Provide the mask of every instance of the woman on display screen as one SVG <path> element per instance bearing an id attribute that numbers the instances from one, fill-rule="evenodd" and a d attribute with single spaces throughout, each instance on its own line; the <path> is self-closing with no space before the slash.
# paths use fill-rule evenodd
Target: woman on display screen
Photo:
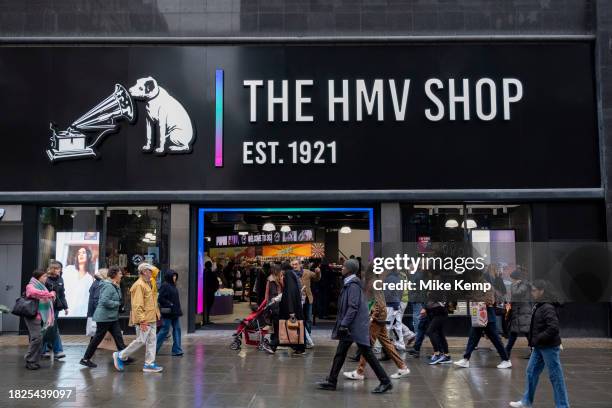
<path id="1" fill-rule="evenodd" d="M 93 261 L 93 254 L 91 250 L 88 246 L 79 246 L 76 251 L 71 249 L 67 260 L 68 266 L 64 269 L 63 276 L 65 286 L 66 296 L 68 303 L 71 307 L 72 315 L 78 317 L 84 317 L 87 313 L 89 290 L 94 280 L 95 264 Z"/>

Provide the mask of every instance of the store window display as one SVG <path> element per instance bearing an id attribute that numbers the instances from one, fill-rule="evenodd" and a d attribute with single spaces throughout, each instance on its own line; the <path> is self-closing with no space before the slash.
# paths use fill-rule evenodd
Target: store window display
<path id="1" fill-rule="evenodd" d="M 531 261 L 525 248 L 516 243 L 530 241 L 530 205 L 501 203 L 455 204 L 419 204 L 403 207 L 403 238 L 404 242 L 416 242 L 417 251 L 421 253 L 435 252 L 439 256 L 446 257 L 471 256 L 486 254 L 486 269 L 510 287 L 510 274 L 516 269 L 528 269 Z M 455 314 L 467 314 L 468 306 L 466 302 L 458 302 Z"/>
<path id="2" fill-rule="evenodd" d="M 129 287 L 137 277 L 136 268 L 139 263 L 148 262 L 160 268 L 168 268 L 167 239 L 167 210 L 164 206 L 135 207 L 42 207 L 39 212 L 39 227 L 40 241 L 38 263 L 39 268 L 45 268 L 50 259 L 56 259 L 64 265 L 63 274 L 66 291 L 66 298 L 71 312 L 69 317 L 86 318 L 89 295 L 89 290 L 99 269 L 114 265 L 121 266 L 125 276 L 122 282 L 122 290 L 128 306 L 130 301 L 126 297 Z"/>

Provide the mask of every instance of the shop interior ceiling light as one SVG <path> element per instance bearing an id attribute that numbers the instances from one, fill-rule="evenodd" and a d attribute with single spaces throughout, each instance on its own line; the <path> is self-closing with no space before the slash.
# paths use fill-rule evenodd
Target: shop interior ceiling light
<path id="1" fill-rule="evenodd" d="M 350 227 L 348 226 L 342 226 L 339 232 L 345 234 L 350 234 L 352 231 Z"/>
<path id="2" fill-rule="evenodd" d="M 282 232 L 289 232 L 291 231 L 291 227 L 287 225 L 283 225 L 280 230 Z"/>
<path id="3" fill-rule="evenodd" d="M 76 217 L 77 213 L 76 211 L 73 211 L 70 216 L 74 219 Z"/>
<path id="4" fill-rule="evenodd" d="M 263 225 L 262 230 L 268 232 L 277 230 L 274 224 L 270 222 L 268 222 Z"/>
<path id="5" fill-rule="evenodd" d="M 464 228 L 465 228 L 466 222 L 467 221 L 467 227 L 468 229 L 472 229 L 477 227 L 477 223 L 472 219 L 469 219 L 461 223 L 461 227 Z"/>
<path id="6" fill-rule="evenodd" d="M 250 233 L 247 231 L 239 231 L 238 234 L 241 235 L 247 235 Z"/>
<path id="7" fill-rule="evenodd" d="M 458 221 L 454 219 L 448 219 L 445 224 L 445 227 L 448 228 L 457 228 L 459 225 Z"/>

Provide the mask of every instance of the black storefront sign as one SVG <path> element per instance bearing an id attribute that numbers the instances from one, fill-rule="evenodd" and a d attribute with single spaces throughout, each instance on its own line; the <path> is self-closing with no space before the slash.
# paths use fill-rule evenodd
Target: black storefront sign
<path id="1" fill-rule="evenodd" d="M 337 190 L 358 189 L 574 188 L 600 187 L 592 43 L 586 42 L 518 43 L 490 43 L 359 45 L 1 47 L 0 71 L 3 147 L 0 152 L 4 175 L 0 178 L 0 191 L 91 191 L 291 189 Z"/>

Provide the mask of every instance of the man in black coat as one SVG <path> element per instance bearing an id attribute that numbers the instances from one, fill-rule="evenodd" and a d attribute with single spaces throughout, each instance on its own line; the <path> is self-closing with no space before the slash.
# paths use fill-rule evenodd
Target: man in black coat
<path id="1" fill-rule="evenodd" d="M 283 287 L 282 298 L 279 307 L 279 320 L 288 320 L 293 314 L 297 320 L 304 320 L 303 310 L 301 300 L 301 284 L 295 272 L 289 263 L 285 262 L 282 266 L 283 276 Z M 305 344 L 292 346 L 295 354 L 303 354 L 305 351 Z"/>
<path id="2" fill-rule="evenodd" d="M 212 261 L 206 261 L 204 271 L 204 295 L 206 304 L 205 313 L 205 324 L 210 324 L 210 311 L 213 306 L 215 299 L 215 293 L 219 288 L 219 284 L 218 279 L 216 273 L 212 269 Z"/>
<path id="3" fill-rule="evenodd" d="M 47 272 L 48 277 L 45 285 L 49 291 L 55 291 L 56 297 L 53 304 L 55 316 L 55 321 L 57 322 L 59 312 L 63 310 L 65 315 L 69 314 L 68 306 L 65 295 L 65 288 L 63 279 L 61 275 L 63 267 L 62 263 L 56 260 L 50 260 Z M 52 347 L 54 355 L 54 359 L 60 359 L 65 357 L 58 327 L 55 323 L 56 336 Z M 48 349 L 52 345 L 45 343 L 43 346 L 43 356 L 48 357 Z"/>
<path id="4" fill-rule="evenodd" d="M 369 311 L 360 280 L 356 275 L 359 271 L 359 262 L 354 259 L 349 259 L 344 263 L 342 271 L 344 285 L 341 291 L 338 302 L 338 312 L 335 326 L 332 333 L 332 338 L 339 341 L 330 373 L 326 380 L 317 384 L 320 389 L 327 390 L 336 390 L 337 379 L 346 358 L 349 349 L 353 342 L 357 343 L 359 351 L 374 371 L 381 383 L 371 392 L 377 394 L 387 392 L 393 388 L 390 379 L 381 365 L 374 355 L 370 346 L 369 325 Z"/>

